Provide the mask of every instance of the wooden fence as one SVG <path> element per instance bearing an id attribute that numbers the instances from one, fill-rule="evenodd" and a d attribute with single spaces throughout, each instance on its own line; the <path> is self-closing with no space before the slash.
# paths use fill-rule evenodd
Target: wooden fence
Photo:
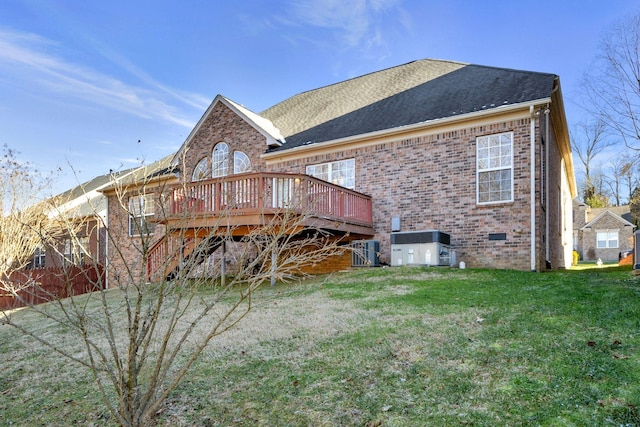
<path id="1" fill-rule="evenodd" d="M 16 295 L 0 287 L 0 310 L 13 309 L 25 306 L 39 304 L 61 298 L 87 293 L 100 289 L 104 282 L 104 270 L 103 266 L 88 265 L 72 266 L 61 268 L 50 268 L 23 270 L 13 273 L 5 280 L 17 289 Z"/>

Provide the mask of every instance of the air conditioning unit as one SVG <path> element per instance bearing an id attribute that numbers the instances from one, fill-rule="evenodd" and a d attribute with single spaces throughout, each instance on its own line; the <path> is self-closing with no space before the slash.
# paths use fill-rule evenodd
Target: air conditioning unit
<path id="1" fill-rule="evenodd" d="M 437 230 L 430 230 L 426 231 L 391 233 L 391 266 L 410 265 L 449 266 L 454 262 L 453 257 L 453 251 L 450 245 L 450 235 Z"/>
<path id="2" fill-rule="evenodd" d="M 380 242 L 375 240 L 358 240 L 352 242 L 352 267 L 377 267 L 380 265 L 378 256 L 380 249 Z"/>

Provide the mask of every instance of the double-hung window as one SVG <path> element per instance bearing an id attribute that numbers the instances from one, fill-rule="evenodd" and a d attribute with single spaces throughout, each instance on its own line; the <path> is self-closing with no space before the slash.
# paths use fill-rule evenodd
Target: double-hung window
<path id="1" fill-rule="evenodd" d="M 154 214 L 154 203 L 153 194 L 143 194 L 145 195 L 132 196 L 129 200 L 129 236 L 148 235 L 153 233 L 154 224 L 150 221 Z"/>
<path id="2" fill-rule="evenodd" d="M 597 230 L 597 249 L 614 248 L 618 248 L 618 230 Z"/>
<path id="3" fill-rule="evenodd" d="M 89 237 L 77 237 L 73 238 L 69 238 L 64 241 L 63 260 L 65 266 L 75 265 L 79 266 L 87 262 L 90 257 L 88 250 L 89 246 Z"/>
<path id="4" fill-rule="evenodd" d="M 477 203 L 482 204 L 501 203 L 513 201 L 513 132 L 478 137 L 476 141 L 477 177 Z"/>
<path id="5" fill-rule="evenodd" d="M 33 261 L 33 265 L 32 263 L 33 268 L 45 268 L 46 258 L 46 252 L 44 248 L 39 246 L 40 247 L 37 247 L 35 251 Z"/>

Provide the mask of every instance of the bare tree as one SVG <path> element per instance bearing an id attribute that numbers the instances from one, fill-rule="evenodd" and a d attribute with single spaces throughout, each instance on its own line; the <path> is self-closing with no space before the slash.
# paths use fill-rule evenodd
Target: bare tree
<path id="1" fill-rule="evenodd" d="M 638 159 L 633 157 L 627 156 L 626 160 L 621 170 L 622 177 L 625 181 L 628 192 L 627 200 L 629 203 L 632 198 L 633 191 L 638 184 L 638 177 L 637 173 L 638 163 Z"/>
<path id="2" fill-rule="evenodd" d="M 590 123 L 581 123 L 577 125 L 571 133 L 571 143 L 573 151 L 577 155 L 583 166 L 585 171 L 585 179 L 583 195 L 583 199 L 586 203 L 596 195 L 596 186 L 592 169 L 594 166 L 594 159 L 607 148 L 612 146 L 613 142 L 606 138 L 606 125 L 603 120 L 599 119 Z"/>
<path id="3" fill-rule="evenodd" d="M 615 159 L 610 162 L 610 176 L 606 177 L 606 182 L 609 188 L 609 192 L 615 201 L 615 206 L 619 206 L 624 203 L 628 203 L 631 198 L 631 192 L 633 191 L 635 178 L 634 171 L 635 160 L 627 156 L 623 156 Z"/>
<path id="4" fill-rule="evenodd" d="M 102 275 L 95 283 L 97 291 L 90 294 L 63 299 L 53 295 L 50 304 L 30 305 L 30 310 L 40 315 L 43 322 L 61 325 L 84 344 L 84 352 L 68 348 L 29 325 L 21 324 L 19 318 L 6 311 L 0 316 L 0 324 L 10 325 L 93 373 L 98 389 L 113 418 L 122 426 L 143 426 L 151 424 L 168 396 L 172 393 L 207 346 L 217 337 L 236 325 L 253 308 L 253 293 L 258 287 L 273 280 L 286 281 L 303 274 L 304 268 L 345 252 L 338 238 L 316 227 L 303 193 L 293 195 L 285 194 L 279 209 L 259 212 L 260 223 L 248 227 L 237 224 L 235 208 L 244 201 L 243 196 L 231 191 L 216 196 L 228 198 L 227 209 L 218 213 L 212 221 L 200 226 L 197 208 L 204 201 L 203 192 L 185 188 L 172 194 L 184 194 L 182 199 L 166 197 L 167 191 L 143 183 L 131 188 L 114 181 L 116 198 L 122 210 L 129 213 L 124 218 L 134 217 L 136 206 L 130 203 L 131 194 L 153 194 L 160 223 L 155 226 L 166 230 L 164 237 L 158 241 L 145 221 L 132 222 L 139 237 L 132 248 L 124 248 L 117 232 L 117 224 L 110 224 L 107 237 L 113 244 L 106 274 L 113 281 L 111 290 L 105 289 Z M 61 213 L 57 218 L 55 230 L 62 230 L 72 239 L 78 239 L 78 219 Z M 225 251 L 232 247 L 236 263 L 232 275 L 228 275 Z M 3 289 L 12 292 L 12 282 L 7 274 L 0 281 Z M 136 252 L 141 263 L 137 268 L 131 262 L 130 249 Z M 33 292 L 43 292 L 38 282 L 32 280 L 28 285 Z M 178 209 L 166 203 L 179 203 Z M 53 237 L 50 233 L 40 233 L 44 237 Z M 202 262 L 213 257 L 214 263 Z M 212 200 L 210 192 L 205 199 Z"/>
<path id="5" fill-rule="evenodd" d="M 587 97 L 586 108 L 595 114 L 622 137 L 628 147 L 638 150 L 640 139 L 640 14 L 636 14 L 622 20 L 612 27 L 602 40 L 599 56 L 585 77 L 584 82 Z"/>
<path id="6" fill-rule="evenodd" d="M 4 277 L 12 271 L 21 269 L 27 264 L 36 249 L 42 243 L 41 235 L 44 230 L 49 228 L 49 219 L 44 214 L 38 198 L 42 196 L 41 191 L 45 187 L 46 181 L 29 163 L 21 162 L 17 157 L 18 153 L 4 145 L 3 150 L 4 154 L 0 160 L 0 277 Z"/>

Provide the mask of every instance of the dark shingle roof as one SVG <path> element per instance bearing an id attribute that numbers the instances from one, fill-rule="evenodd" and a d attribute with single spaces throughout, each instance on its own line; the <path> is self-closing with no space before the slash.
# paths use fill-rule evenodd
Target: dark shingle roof
<path id="1" fill-rule="evenodd" d="M 466 64 L 457 62 L 425 59 L 416 61 L 296 95 L 262 112 L 261 116 L 272 121 L 286 138 L 286 144 L 271 151 L 284 150 L 311 143 L 316 143 L 403 126 L 550 97 L 557 77 L 553 74 L 533 72 Z"/>

